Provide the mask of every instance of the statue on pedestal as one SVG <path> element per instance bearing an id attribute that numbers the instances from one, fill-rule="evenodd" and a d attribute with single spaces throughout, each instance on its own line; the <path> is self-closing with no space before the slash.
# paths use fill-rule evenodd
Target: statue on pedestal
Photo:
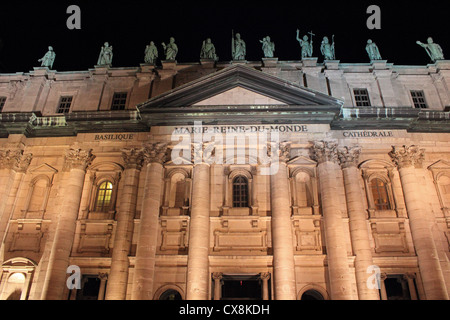
<path id="1" fill-rule="evenodd" d="M 155 45 L 153 41 L 151 41 L 149 45 L 146 46 L 145 53 L 144 62 L 147 64 L 154 64 L 158 55 L 157 47 Z"/>
<path id="2" fill-rule="evenodd" d="M 260 43 L 262 43 L 262 49 L 264 53 L 265 58 L 273 58 L 274 56 L 275 46 L 274 42 L 272 42 L 271 43 L 269 35 L 262 39 L 264 40 L 260 40 Z"/>
<path id="3" fill-rule="evenodd" d="M 165 60 L 175 60 L 178 52 L 178 48 L 176 44 L 175 43 L 175 39 L 172 37 L 171 37 L 168 45 L 166 45 L 163 41 L 162 45 L 164 49 L 165 55 Z"/>
<path id="4" fill-rule="evenodd" d="M 329 41 L 328 37 L 325 36 L 322 41 L 320 49 L 323 56 L 324 56 L 324 60 L 335 60 L 335 53 L 334 34 L 332 37 L 332 44 L 329 43 Z"/>
<path id="5" fill-rule="evenodd" d="M 215 47 L 210 38 L 208 38 L 204 41 L 203 42 L 200 54 L 200 58 L 203 59 L 208 59 L 216 61 L 218 60 L 218 56 L 216 54 Z"/>
<path id="6" fill-rule="evenodd" d="M 299 42 L 301 49 L 302 58 L 308 57 L 312 57 L 313 49 L 313 44 L 312 46 L 313 41 L 312 40 L 312 36 L 314 35 L 311 31 L 310 34 L 311 36 L 311 40 L 312 41 L 308 42 L 308 37 L 307 35 L 303 36 L 303 40 L 299 38 L 299 29 L 297 29 L 296 40 Z"/>
<path id="7" fill-rule="evenodd" d="M 444 58 L 443 51 L 439 44 L 434 43 L 432 38 L 430 36 L 427 40 L 427 44 L 421 43 L 423 42 L 417 41 L 416 43 L 425 49 L 427 53 L 430 57 L 433 62 L 436 62 L 436 60 L 443 60 Z"/>
<path id="8" fill-rule="evenodd" d="M 373 60 L 382 60 L 382 58 L 379 52 L 377 45 L 370 39 L 367 42 L 366 48 L 366 52 L 368 53 L 370 59 Z"/>
<path id="9" fill-rule="evenodd" d="M 54 51 L 53 50 L 52 46 L 49 46 L 48 48 L 48 52 L 44 55 L 45 56 L 37 61 L 40 62 L 41 62 L 41 67 L 47 67 L 51 69 L 52 69 L 53 65 L 56 55 Z"/>
<path id="10" fill-rule="evenodd" d="M 103 47 L 101 48 L 101 52 L 100 52 L 97 64 L 98 65 L 100 66 L 111 65 L 113 57 L 113 47 L 108 45 L 110 44 L 107 42 L 105 42 Z"/>
<path id="11" fill-rule="evenodd" d="M 232 33 L 232 59 L 235 60 L 245 60 L 246 50 L 246 46 L 245 42 L 241 38 L 239 33 L 237 33 L 235 38 Z"/>

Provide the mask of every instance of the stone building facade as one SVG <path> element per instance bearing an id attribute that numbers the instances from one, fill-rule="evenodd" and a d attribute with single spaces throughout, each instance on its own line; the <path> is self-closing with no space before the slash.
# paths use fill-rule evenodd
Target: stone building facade
<path id="1" fill-rule="evenodd" d="M 397 66 L 381 60 L 359 65 L 305 58 L 301 61 L 279 61 L 274 58 L 260 61 L 180 63 L 163 60 L 161 68 L 145 64 L 131 68 L 96 67 L 80 72 L 59 72 L 39 67 L 28 73 L 0 74 L 0 299 L 119 299 L 360 299 L 448 299 L 450 291 L 450 89 L 450 61 L 442 60 L 423 66 Z"/>

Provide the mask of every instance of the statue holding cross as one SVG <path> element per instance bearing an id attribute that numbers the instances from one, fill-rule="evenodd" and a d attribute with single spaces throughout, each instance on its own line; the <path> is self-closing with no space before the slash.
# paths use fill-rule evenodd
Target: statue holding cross
<path id="1" fill-rule="evenodd" d="M 309 57 L 311 57 L 313 52 L 313 48 L 312 43 L 313 43 L 312 38 L 315 34 L 314 34 L 311 32 L 308 33 L 311 35 L 311 39 L 309 43 L 308 41 L 308 37 L 306 34 L 303 38 L 303 40 L 299 38 L 299 29 L 297 29 L 296 39 L 299 43 L 301 48 L 302 56 L 302 58 Z"/>

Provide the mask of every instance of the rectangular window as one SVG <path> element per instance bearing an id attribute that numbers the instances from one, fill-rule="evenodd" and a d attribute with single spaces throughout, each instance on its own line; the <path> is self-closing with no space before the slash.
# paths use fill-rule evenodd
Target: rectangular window
<path id="1" fill-rule="evenodd" d="M 428 108 L 425 98 L 424 92 L 421 90 L 412 90 L 410 91 L 413 102 L 415 108 Z"/>
<path id="2" fill-rule="evenodd" d="M 0 97 L 0 111 L 1 113 L 6 102 L 7 97 Z"/>
<path id="3" fill-rule="evenodd" d="M 354 94 L 356 105 L 357 106 L 371 106 L 371 105 L 368 92 L 367 89 L 363 88 L 358 88 L 360 89 L 354 89 Z"/>
<path id="4" fill-rule="evenodd" d="M 122 93 L 114 93 L 113 99 L 112 101 L 111 110 L 125 110 L 126 103 L 127 97 L 127 93 L 125 92 L 126 93 L 120 92 Z"/>
<path id="5" fill-rule="evenodd" d="M 60 98 L 60 99 L 58 108 L 57 113 L 69 113 L 72 101 L 73 96 L 64 96 Z"/>

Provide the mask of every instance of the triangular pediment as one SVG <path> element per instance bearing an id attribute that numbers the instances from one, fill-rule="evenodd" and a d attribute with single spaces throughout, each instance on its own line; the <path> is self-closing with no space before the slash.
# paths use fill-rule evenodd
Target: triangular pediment
<path id="1" fill-rule="evenodd" d="M 31 173 L 36 174 L 47 173 L 54 174 L 58 172 L 58 170 L 51 166 L 46 163 L 43 164 L 29 170 Z"/>
<path id="2" fill-rule="evenodd" d="M 247 66 L 239 65 L 231 66 L 188 83 L 153 98 L 137 106 L 141 113 L 153 108 L 176 107 L 184 107 L 206 105 L 281 105 L 306 106 L 331 106 L 340 107 L 343 105 L 343 101 L 322 93 L 315 91 Z M 229 97 L 236 98 L 230 100 Z"/>

